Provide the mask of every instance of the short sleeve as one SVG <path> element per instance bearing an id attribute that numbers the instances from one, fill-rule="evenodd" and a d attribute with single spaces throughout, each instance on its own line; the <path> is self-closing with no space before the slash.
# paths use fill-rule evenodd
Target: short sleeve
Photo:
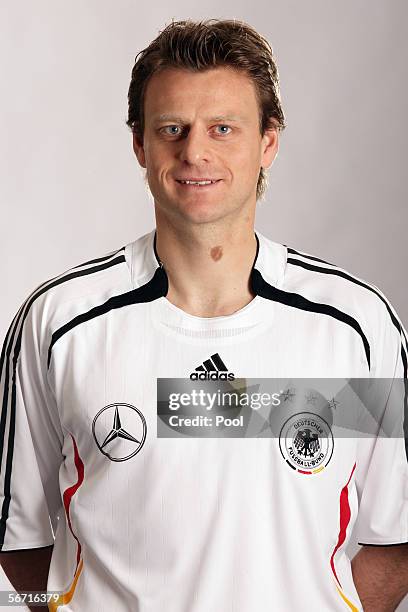
<path id="1" fill-rule="evenodd" d="M 11 324 L 3 344 L 0 365 L 1 374 L 0 383 L 1 412 L 0 423 L 0 550 L 5 551 L 34 548 L 53 544 L 53 536 L 61 506 L 61 499 L 58 483 L 59 468 L 62 462 L 62 436 L 55 399 L 48 383 L 46 363 L 47 325 L 41 302 L 33 293 L 22 306 Z"/>
<path id="2" fill-rule="evenodd" d="M 387 303 L 379 320 L 379 329 L 373 337 L 374 360 L 373 383 L 383 391 L 376 396 L 386 399 L 376 412 L 381 416 L 379 420 L 379 436 L 359 439 L 356 466 L 356 484 L 359 503 L 359 509 L 354 533 L 359 544 L 378 545 L 394 545 L 408 543 L 408 458 L 407 433 L 408 421 L 407 402 L 408 392 L 407 369 L 407 334 L 391 305 Z"/>

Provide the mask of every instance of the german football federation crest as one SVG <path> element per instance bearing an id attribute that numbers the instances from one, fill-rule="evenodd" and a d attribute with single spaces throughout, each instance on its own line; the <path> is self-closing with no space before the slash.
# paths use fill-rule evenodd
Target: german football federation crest
<path id="1" fill-rule="evenodd" d="M 135 456 L 141 449 L 146 439 L 147 427 L 145 418 L 139 409 L 129 404 L 121 403 L 116 403 L 103 407 L 96 415 L 92 424 L 92 433 L 99 450 L 112 461 L 119 462 L 125 461 Z"/>
<path id="2" fill-rule="evenodd" d="M 282 456 L 291 468 L 302 474 L 314 474 L 322 471 L 329 463 L 333 453 L 334 442 L 331 429 L 327 422 L 321 417 L 313 413 L 307 412 L 303 412 L 291 416 L 286 420 L 281 429 L 279 437 L 279 445 Z"/>

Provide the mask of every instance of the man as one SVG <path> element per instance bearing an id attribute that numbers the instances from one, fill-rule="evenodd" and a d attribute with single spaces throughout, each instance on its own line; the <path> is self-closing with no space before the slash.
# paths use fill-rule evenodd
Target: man
<path id="1" fill-rule="evenodd" d="M 61 591 L 49 609 L 172 612 L 298 610 L 394 610 L 407 591 L 408 469 L 403 439 L 336 440 L 324 469 L 300 470 L 282 452 L 276 437 L 171 439 L 158 437 L 156 385 L 160 378 L 189 378 L 191 373 L 230 373 L 243 378 L 380 377 L 391 380 L 407 376 L 407 336 L 388 301 L 378 290 L 337 267 L 274 242 L 254 230 L 256 201 L 265 189 L 265 170 L 273 164 L 284 123 L 276 67 L 269 44 L 253 29 L 239 21 L 173 22 L 136 59 L 129 91 L 129 119 L 136 158 L 145 171 L 155 205 L 156 229 L 115 252 L 85 263 L 39 286 L 21 307 L 7 333 L 1 358 L 2 416 L 0 425 L 2 514 L 0 523 L 1 563 L 17 589 Z M 351 564 L 344 551 L 355 523 L 362 548 Z"/>

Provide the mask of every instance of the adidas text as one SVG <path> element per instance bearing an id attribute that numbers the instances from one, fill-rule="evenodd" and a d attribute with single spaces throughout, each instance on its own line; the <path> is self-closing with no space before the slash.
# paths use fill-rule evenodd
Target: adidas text
<path id="1" fill-rule="evenodd" d="M 193 380 L 230 380 L 230 381 L 235 379 L 234 373 L 230 372 L 214 371 L 208 372 L 200 372 L 196 371 L 190 374 L 190 379 Z"/>

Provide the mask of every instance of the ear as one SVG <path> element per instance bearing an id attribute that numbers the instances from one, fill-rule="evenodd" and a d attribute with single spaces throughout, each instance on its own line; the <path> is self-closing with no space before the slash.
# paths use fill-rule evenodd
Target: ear
<path id="1" fill-rule="evenodd" d="M 144 151 L 143 143 L 135 132 L 133 132 L 133 149 L 139 163 L 143 168 L 146 168 L 145 152 Z"/>
<path id="2" fill-rule="evenodd" d="M 266 169 L 271 166 L 278 152 L 279 146 L 279 132 L 275 124 L 271 122 L 271 126 L 265 131 L 265 133 L 262 138 L 261 167 Z"/>

